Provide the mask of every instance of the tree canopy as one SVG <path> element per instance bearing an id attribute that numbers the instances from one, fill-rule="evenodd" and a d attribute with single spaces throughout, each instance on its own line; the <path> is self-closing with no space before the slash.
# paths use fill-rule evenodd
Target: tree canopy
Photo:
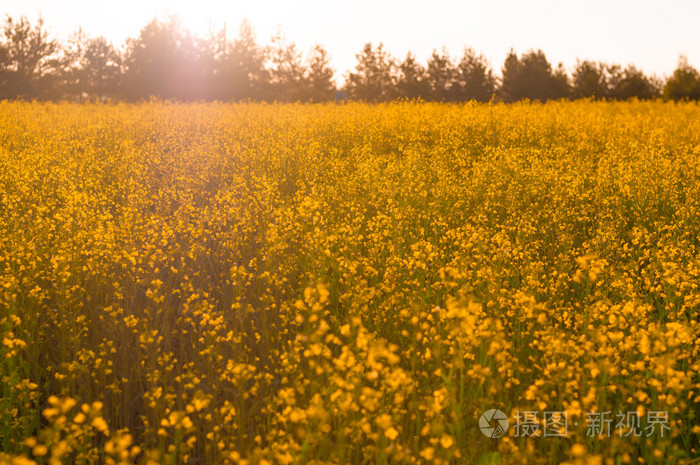
<path id="1" fill-rule="evenodd" d="M 543 101 L 562 98 L 627 99 L 647 99 L 659 97 L 674 100 L 700 100 L 700 74 L 682 56 L 674 73 L 663 82 L 631 65 L 624 66 L 579 59 L 570 76 L 562 65 L 553 67 L 542 50 L 530 50 L 520 55 L 511 50 L 503 64 L 500 78 L 496 77 L 486 58 L 471 48 L 465 48 L 461 57 L 452 58 L 446 49 L 435 49 L 424 65 L 410 51 L 402 61 L 398 62 L 382 44 L 367 43 L 357 55 L 355 68 L 344 73 L 344 84 L 338 88 L 328 52 L 320 44 L 305 52 L 286 40 L 280 30 L 266 46 L 259 43 L 250 24 L 244 20 L 235 39 L 228 39 L 226 26 L 204 38 L 197 37 L 181 27 L 177 19 L 151 21 L 121 47 L 114 45 L 102 37 L 90 37 L 78 30 L 65 44 L 52 37 L 41 19 L 33 23 L 24 16 L 16 20 L 7 16 L 0 32 L 0 99 L 94 100 L 142 100 L 155 97 L 185 101 L 214 100 L 228 101 L 250 100 L 318 102 L 332 100 L 343 94 L 352 99 L 374 102 L 403 98 L 443 102 L 486 101 L 495 100 L 510 102 L 526 99 Z"/>

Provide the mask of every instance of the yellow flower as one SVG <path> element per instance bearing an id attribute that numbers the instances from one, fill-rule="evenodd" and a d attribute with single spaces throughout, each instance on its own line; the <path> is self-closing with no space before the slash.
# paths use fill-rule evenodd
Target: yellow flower
<path id="1" fill-rule="evenodd" d="M 108 432 L 108 427 L 106 421 L 101 417 L 95 417 L 91 423 L 91 424 L 94 428 L 101 432 L 106 433 Z"/>
<path id="2" fill-rule="evenodd" d="M 587 451 L 587 449 L 585 445 L 578 443 L 575 444 L 571 446 L 570 452 L 573 456 L 577 457 L 585 455 Z"/>
<path id="3" fill-rule="evenodd" d="M 182 419 L 181 424 L 185 429 L 193 428 L 193 423 L 189 417 L 190 416 L 186 416 Z"/>
<path id="4" fill-rule="evenodd" d="M 448 434 L 443 434 L 441 438 L 440 439 L 440 443 L 442 447 L 446 449 L 450 448 L 454 444 L 454 440 L 452 436 Z"/>
<path id="5" fill-rule="evenodd" d="M 434 459 L 435 453 L 435 449 L 432 447 L 428 447 L 420 451 L 419 455 L 426 460 L 430 461 Z"/>
<path id="6" fill-rule="evenodd" d="M 399 436 L 399 432 L 393 427 L 391 427 L 384 431 L 384 436 L 393 441 L 394 440 Z"/>

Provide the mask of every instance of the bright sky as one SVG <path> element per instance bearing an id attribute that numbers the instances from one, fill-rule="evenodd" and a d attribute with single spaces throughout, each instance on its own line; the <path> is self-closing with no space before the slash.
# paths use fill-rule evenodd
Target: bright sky
<path id="1" fill-rule="evenodd" d="M 577 58 L 636 65 L 648 73 L 663 77 L 673 73 L 680 54 L 686 55 L 691 65 L 700 68 L 700 0 L 577 0 L 470 0 L 466 1 L 366 0 L 342 1 L 328 0 L 259 0 L 239 1 L 191 0 L 187 1 L 143 0 L 0 0 L 0 12 L 15 17 L 24 15 L 34 22 L 40 13 L 54 36 L 64 40 L 80 27 L 91 36 L 102 35 L 120 46 L 127 37 L 136 37 L 143 26 L 153 18 L 167 19 L 170 14 L 178 15 L 183 26 L 204 37 L 210 28 L 218 29 L 226 23 L 229 37 L 236 37 L 241 20 L 247 18 L 254 27 L 259 42 L 267 43 L 280 27 L 287 39 L 306 52 L 316 43 L 324 45 L 331 55 L 338 77 L 355 65 L 355 56 L 366 42 L 383 43 L 395 57 L 402 58 L 411 49 L 423 63 L 434 49 L 445 46 L 453 57 L 460 56 L 464 46 L 469 46 L 484 54 L 498 75 L 506 55 L 511 48 L 518 52 L 541 48 L 554 66 L 561 61 L 570 72 Z"/>

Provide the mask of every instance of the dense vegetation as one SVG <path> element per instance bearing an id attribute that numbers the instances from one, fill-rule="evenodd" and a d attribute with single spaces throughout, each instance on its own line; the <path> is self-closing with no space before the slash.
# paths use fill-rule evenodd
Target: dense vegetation
<path id="1" fill-rule="evenodd" d="M 496 77 L 483 56 L 468 47 L 458 60 L 436 49 L 423 66 L 410 52 L 401 62 L 394 59 L 382 45 L 366 44 L 358 55 L 356 68 L 347 72 L 341 89 L 337 90 L 328 52 L 318 45 L 305 56 L 279 33 L 266 47 L 257 43 L 250 25 L 244 21 L 236 40 L 228 40 L 225 28 L 203 39 L 179 27 L 177 21 L 162 22 L 154 20 L 145 26 L 137 37 L 118 48 L 101 37 L 91 38 L 79 31 L 65 44 L 51 37 L 41 21 L 33 25 L 26 18 L 14 19 L 7 17 L 0 40 L 0 99 L 91 100 L 146 100 L 152 96 L 183 101 L 239 101 L 243 100 L 297 102 L 324 101 L 346 98 L 367 101 L 389 101 L 397 99 L 418 99 L 443 102 L 540 100 L 589 98 L 622 100 L 661 97 L 676 100 L 700 100 L 700 75 L 682 56 L 677 69 L 666 81 L 648 76 L 632 65 L 625 67 L 586 60 L 579 61 L 570 76 L 561 64 L 554 69 L 542 51 L 530 51 L 519 56 L 511 50 L 503 65 L 500 78 Z"/>
<path id="2" fill-rule="evenodd" d="M 271 105 L 267 104 L 0 104 L 0 389 L 0 463 L 45 463 L 282 463 L 692 463 L 698 455 L 700 366 L 700 110 L 696 104 L 585 102 L 498 104 Z M 542 422 L 546 411 L 562 412 L 569 421 L 566 437 L 527 437 L 515 428 L 518 414 L 536 412 Z M 509 414 L 512 428 L 500 439 L 489 439 L 478 429 L 480 413 L 495 407 Z M 591 429 L 590 414 L 611 414 L 610 431 Z M 618 422 L 619 413 L 640 419 L 639 430 Z"/>

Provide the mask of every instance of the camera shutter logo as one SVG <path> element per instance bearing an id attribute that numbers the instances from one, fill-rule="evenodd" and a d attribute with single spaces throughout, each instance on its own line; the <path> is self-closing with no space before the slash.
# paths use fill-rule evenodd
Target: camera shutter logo
<path id="1" fill-rule="evenodd" d="M 491 409 L 484 412 L 479 419 L 479 426 L 482 433 L 489 438 L 499 438 L 506 434 L 509 427 L 509 423 L 507 415 L 503 411 L 496 409 Z"/>

